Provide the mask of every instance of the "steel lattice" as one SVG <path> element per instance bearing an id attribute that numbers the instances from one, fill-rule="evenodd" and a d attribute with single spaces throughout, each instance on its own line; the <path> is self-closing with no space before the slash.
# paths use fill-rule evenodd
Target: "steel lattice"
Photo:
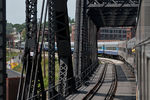
<path id="1" fill-rule="evenodd" d="M 89 26 L 92 25 L 88 22 L 92 21 L 88 15 L 88 1 L 86 0 L 77 0 L 76 21 L 75 45 L 74 60 L 75 74 L 77 82 L 76 84 L 79 86 L 81 86 L 82 82 L 83 84 L 89 76 L 93 72 L 96 67 L 98 63 L 98 60 L 94 58 L 98 57 L 95 55 L 96 53 L 96 39 L 97 38 L 91 38 L 95 36 L 96 37 L 96 32 L 93 28 L 93 34 L 91 31 L 93 27 Z M 94 45 L 90 44 L 93 43 Z M 93 40 L 94 39 L 95 39 L 95 41 Z M 95 52 L 93 52 L 94 50 Z M 94 55 L 92 54 L 94 53 Z"/>
<path id="2" fill-rule="evenodd" d="M 49 14 L 48 12 L 49 16 L 48 14 L 49 18 L 48 17 L 49 21 L 49 28 L 48 43 L 49 47 L 48 54 L 49 58 L 48 56 L 49 64 L 48 62 L 49 66 L 49 98 L 53 97 L 55 94 L 54 95 L 55 87 L 55 39 L 56 27 L 55 12 L 56 14 L 55 10 L 54 6 L 55 8 L 55 0 L 49 0 L 49 7 L 48 5 L 49 9 Z"/>
<path id="3" fill-rule="evenodd" d="M 42 95 L 39 96 L 34 98 L 34 99 L 38 99 L 40 98 L 45 99 L 46 97 L 46 95 L 44 91 L 44 86 L 42 74 L 41 63 L 41 55 L 38 50 L 38 44 L 40 43 L 37 43 L 37 0 L 26 0 L 26 35 L 25 48 L 24 52 L 23 65 L 21 77 L 18 91 L 17 100 L 23 100 L 28 99 L 33 96 L 42 92 Z M 25 77 L 23 80 L 23 74 L 25 71 Z M 32 52 L 33 54 L 33 55 L 31 54 Z"/>

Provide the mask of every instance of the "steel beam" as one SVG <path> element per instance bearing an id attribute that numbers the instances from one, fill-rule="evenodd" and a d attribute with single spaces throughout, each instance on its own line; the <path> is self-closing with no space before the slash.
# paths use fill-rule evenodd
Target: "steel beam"
<path id="1" fill-rule="evenodd" d="M 137 14 L 137 10 L 139 5 L 139 0 L 92 0 L 94 1 L 90 0 L 88 1 L 92 1 L 87 4 L 89 11 L 89 17 L 90 15 L 93 21 L 97 26 L 98 27 L 103 27 L 110 26 L 111 28 L 112 24 L 107 24 L 107 22 L 104 18 L 108 16 L 114 16 L 113 19 L 117 19 L 117 17 L 121 15 L 120 14 L 128 16 L 133 15 L 132 17 L 135 19 Z M 114 27 L 116 25 L 117 28 L 118 25 L 115 23 L 119 23 L 119 21 L 113 22 Z M 135 25 L 134 21 L 130 20 L 132 21 L 129 21 L 134 23 L 130 23 L 130 27 L 131 26 Z M 122 23 L 122 24 L 123 27 L 124 23 L 128 23 L 126 21 L 126 19 L 122 19 L 126 22 Z M 99 11 L 100 9 L 101 13 Z M 118 17 L 120 18 L 122 17 Z M 97 23 L 98 22 L 100 23 Z M 120 24 L 121 25 L 120 23 L 119 26 Z"/>
<path id="2" fill-rule="evenodd" d="M 90 20 L 91 23 L 91 20 L 88 15 L 88 11 L 87 7 L 88 1 L 86 0 L 78 0 L 76 6 L 77 4 L 76 17 L 76 26 L 75 43 L 75 49 L 74 56 L 75 54 L 74 61 L 75 73 L 78 86 L 78 87 L 88 79 L 89 75 L 91 75 L 95 68 L 96 68 L 97 58 L 96 60 L 94 59 L 98 57 L 95 54 L 97 54 L 96 45 L 94 45 L 94 49 L 92 43 L 95 44 L 96 44 L 96 40 L 95 42 L 91 36 L 92 32 L 94 32 L 95 36 L 92 36 L 94 37 L 96 36 L 96 32 L 94 27 L 90 26 L 91 25 L 95 25 L 93 24 L 88 25 Z M 91 1 L 90 3 L 92 3 Z M 94 39 L 96 39 L 95 37 Z M 92 50 L 93 48 L 94 50 Z M 93 52 L 95 51 L 95 53 Z M 94 53 L 94 56 L 93 54 Z"/>
<path id="3" fill-rule="evenodd" d="M 6 100 L 6 75 L 7 77 L 6 72 L 6 0 L 0 0 L 0 100 Z"/>
<path id="4" fill-rule="evenodd" d="M 32 97 L 41 92 L 42 92 L 42 94 L 38 96 L 34 97 L 34 99 L 42 98 L 44 100 L 46 97 L 46 95 L 44 91 L 44 86 L 42 74 L 41 63 L 41 55 L 38 50 L 37 32 L 37 0 L 26 0 L 26 37 L 24 53 L 23 60 L 23 65 L 22 72 L 21 76 L 20 81 L 17 98 L 17 100 L 23 100 L 28 99 Z M 23 75 L 25 71 L 25 76 L 23 79 Z"/>
<path id="5" fill-rule="evenodd" d="M 48 69 L 49 67 L 48 71 L 49 69 L 48 73 L 49 77 L 49 83 L 48 81 L 49 85 L 49 90 L 48 95 L 49 93 L 49 99 L 51 99 L 55 94 L 55 42 L 56 26 L 56 12 L 55 8 L 56 4 L 55 0 L 49 0 L 48 3 L 48 10 L 49 8 L 48 13 L 48 20 L 49 24 L 48 27 L 49 31 L 48 38 Z"/>
<path id="6" fill-rule="evenodd" d="M 106 6 L 103 4 L 91 4 L 87 7 L 90 8 L 101 8 L 105 7 L 108 8 L 106 7 L 110 8 L 109 7 L 113 8 L 114 6 L 114 8 L 119 7 L 126 8 L 129 7 L 127 8 L 134 7 L 138 7 L 139 5 L 140 4 L 135 4 L 129 5 L 131 4 L 124 4 L 122 7 L 122 4 L 107 4 Z"/>
<path id="7" fill-rule="evenodd" d="M 88 33 L 87 28 L 88 30 L 87 23 L 88 20 L 86 19 L 88 18 L 87 13 L 87 0 L 81 0 L 81 10 L 80 25 L 80 35 L 79 50 L 79 70 L 80 80 L 83 81 L 86 79 L 85 74 L 86 76 L 86 72 L 85 70 L 88 66 L 88 38 L 87 31 Z"/>
<path id="8" fill-rule="evenodd" d="M 21 76 L 20 81 L 19 87 L 18 91 L 17 100 L 22 100 L 27 99 L 28 88 L 29 90 L 30 88 L 29 86 L 30 82 L 31 78 L 30 78 L 32 71 L 31 73 L 32 67 L 33 53 L 36 53 L 34 52 L 36 49 L 37 33 L 37 0 L 26 0 L 26 38 L 24 51 L 23 62 L 23 67 Z M 23 74 L 25 71 L 26 75 L 23 81 Z"/>
<path id="9" fill-rule="evenodd" d="M 49 0 L 49 33 L 48 37 L 49 45 L 49 82 L 49 99 L 59 99 L 57 97 L 57 95 L 56 98 L 52 98 L 59 93 L 62 96 L 59 96 L 59 98 L 62 97 L 62 98 L 68 95 L 74 91 L 75 89 L 75 82 L 73 72 L 72 62 L 71 49 L 70 41 L 69 26 L 68 18 L 67 5 L 67 1 L 65 0 Z M 58 93 L 55 89 L 55 35 L 56 37 L 57 46 L 58 50 L 59 66 L 59 78 Z"/>
<path id="10" fill-rule="evenodd" d="M 76 14 L 75 21 L 76 19 L 75 28 L 74 43 L 74 54 L 73 58 L 74 56 L 74 61 L 73 66 L 74 64 L 74 70 L 76 82 L 76 87 L 77 87 L 81 86 L 78 84 L 80 84 L 79 79 L 80 78 L 79 71 L 79 48 L 80 34 L 80 25 L 81 11 L 80 13 L 81 9 L 81 0 L 76 0 Z"/>
<path id="11" fill-rule="evenodd" d="M 26 49 L 29 49 L 32 53 L 36 48 L 37 34 L 37 0 L 26 0 L 26 33 L 27 31 L 26 36 L 26 45 L 24 46 L 26 46 L 25 51 L 28 51 Z"/>

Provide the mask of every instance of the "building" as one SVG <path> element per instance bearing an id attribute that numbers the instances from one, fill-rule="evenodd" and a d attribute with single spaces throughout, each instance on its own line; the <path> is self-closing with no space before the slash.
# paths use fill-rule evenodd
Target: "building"
<path id="1" fill-rule="evenodd" d="M 71 42 L 74 42 L 75 28 L 75 23 L 73 23 L 69 26 L 70 28 L 70 33 L 71 31 L 70 35 L 70 38 Z"/>
<path id="2" fill-rule="evenodd" d="M 134 37 L 135 35 L 135 29 L 131 27 L 125 27 L 127 28 L 121 27 L 106 27 L 104 28 L 100 28 L 99 32 L 98 33 L 98 40 L 128 40 Z"/>
<path id="3" fill-rule="evenodd" d="M 74 42 L 75 28 L 75 24 L 72 24 L 71 27 L 72 30 L 71 35 L 71 42 Z"/>
<path id="4" fill-rule="evenodd" d="M 14 32 L 11 33 L 6 35 L 7 47 L 13 47 L 11 48 L 17 47 L 18 43 L 20 43 L 20 40 L 21 36 L 19 32 L 14 31 Z"/>

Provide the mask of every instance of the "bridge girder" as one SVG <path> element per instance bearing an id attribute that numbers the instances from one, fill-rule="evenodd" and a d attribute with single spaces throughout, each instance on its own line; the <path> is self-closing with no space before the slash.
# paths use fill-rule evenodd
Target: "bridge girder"
<path id="1" fill-rule="evenodd" d="M 6 71 L 6 0 L 0 0 L 0 100 L 6 100 L 6 76 L 7 78 Z"/>
<path id="2" fill-rule="evenodd" d="M 53 96 L 57 95 L 57 93 L 61 94 L 61 97 L 64 97 L 68 95 L 74 91 L 75 89 L 75 82 L 73 72 L 72 62 L 71 49 L 70 41 L 69 26 L 68 18 L 67 5 L 67 0 L 49 0 L 49 38 L 48 36 L 49 40 L 49 98 L 53 98 Z M 55 63 L 54 65 L 55 61 L 55 35 L 56 37 L 57 46 L 59 65 L 59 75 L 58 90 L 56 94 L 55 85 Z M 55 89 L 51 89 L 52 86 Z M 51 95 L 52 94 L 54 95 Z"/>
<path id="3" fill-rule="evenodd" d="M 41 55 L 38 50 L 38 43 L 39 41 L 37 37 L 39 32 L 38 33 L 37 22 L 37 0 L 26 0 L 26 36 L 24 52 L 23 59 L 23 66 L 20 80 L 17 97 L 17 100 L 23 100 L 28 99 L 42 92 L 42 95 L 38 96 L 40 97 L 36 97 L 33 99 L 42 98 L 43 100 L 46 99 L 46 95 L 45 92 L 43 79 L 42 75 L 41 62 Z M 25 77 L 24 77 L 23 73 L 24 74 L 25 72 Z"/>
<path id="4" fill-rule="evenodd" d="M 89 16 L 91 16 L 91 17 L 95 23 L 98 27 L 113 27 L 130 26 L 135 26 L 136 24 L 136 19 L 138 11 L 139 4 L 139 0 L 89 0 L 89 3 L 87 5 L 89 9 Z M 130 19 L 128 19 L 128 17 L 133 17 Z M 111 18 L 106 18 L 109 16 Z M 121 24 L 120 22 L 121 20 Z"/>
<path id="5" fill-rule="evenodd" d="M 97 58 L 97 54 L 96 50 L 95 52 L 92 51 L 92 47 L 95 51 L 96 49 L 96 40 L 97 27 L 92 23 L 91 19 L 88 15 L 88 10 L 87 6 L 88 2 L 87 0 L 77 0 L 76 3 L 76 22 L 75 27 L 76 25 L 75 36 L 75 47 L 74 56 L 74 67 L 77 85 L 77 87 L 81 86 L 88 78 L 93 72 L 94 70 L 97 66 L 98 62 L 96 58 Z M 96 52 L 96 56 L 95 54 Z M 92 34 L 94 35 L 91 35 Z"/>

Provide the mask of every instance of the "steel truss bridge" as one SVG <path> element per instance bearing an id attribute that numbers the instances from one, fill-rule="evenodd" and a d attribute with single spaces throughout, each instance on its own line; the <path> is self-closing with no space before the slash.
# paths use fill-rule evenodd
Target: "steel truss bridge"
<path id="1" fill-rule="evenodd" d="M 112 27 L 135 26 L 137 24 L 136 20 L 138 13 L 139 4 L 139 0 L 76 0 L 76 7 L 75 40 L 75 50 L 73 56 L 73 61 L 72 59 L 70 43 L 70 39 L 68 19 L 67 4 L 67 0 L 50 0 L 44 1 L 46 5 L 42 7 L 41 17 L 40 22 L 40 26 L 37 25 L 37 4 L 38 0 L 26 0 L 26 37 L 24 54 L 23 61 L 23 68 L 20 80 L 19 90 L 18 91 L 17 100 L 36 99 L 40 99 L 44 100 L 47 98 L 56 100 L 59 99 L 63 99 L 70 94 L 76 91 L 76 89 L 83 85 L 92 73 L 94 72 L 98 65 L 97 48 L 97 32 L 100 27 Z M 6 100 L 6 76 L 7 78 L 6 71 L 6 0 L 0 0 L 0 91 L 0 100 Z M 49 86 L 47 90 L 45 90 L 44 85 L 42 74 L 41 63 L 41 57 L 42 45 L 39 44 L 40 36 L 43 41 L 44 35 L 45 26 L 46 25 L 42 26 L 42 17 L 45 24 L 47 14 L 48 16 L 48 31 L 49 29 L 48 38 L 48 67 L 49 71 L 48 82 Z M 58 54 L 60 71 L 59 72 L 59 83 L 55 85 L 55 41 L 57 42 Z M 43 9 L 47 12 L 44 15 Z M 27 76 L 23 78 L 23 73 Z M 42 35 L 38 34 L 42 31 Z M 41 47 L 40 50 L 37 48 Z"/>

